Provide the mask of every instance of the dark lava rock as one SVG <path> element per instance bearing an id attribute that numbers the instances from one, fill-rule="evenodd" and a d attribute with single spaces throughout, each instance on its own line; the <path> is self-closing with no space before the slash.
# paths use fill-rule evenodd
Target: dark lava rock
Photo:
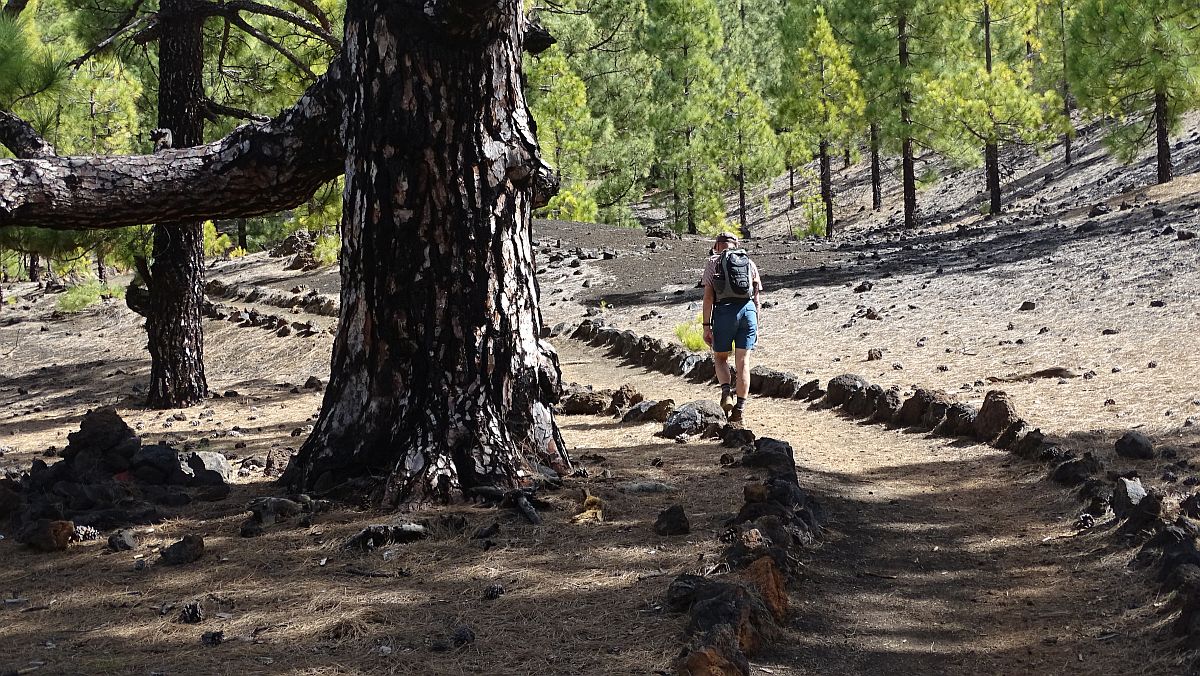
<path id="1" fill-rule="evenodd" d="M 807 311 L 813 311 L 819 309 L 820 305 L 816 302 L 811 302 L 806 308 Z"/>
<path id="2" fill-rule="evenodd" d="M 665 422 L 668 417 L 675 407 L 675 403 L 671 398 L 658 401 L 642 401 L 632 407 L 622 418 L 622 423 L 653 422 Z"/>
<path id="3" fill-rule="evenodd" d="M 1036 304 L 1032 301 L 1026 301 L 1019 307 L 1019 311 L 1031 311 L 1036 309 Z"/>
<path id="4" fill-rule="evenodd" d="M 874 287 L 874 283 L 870 281 L 864 281 L 854 288 L 854 293 L 864 293 L 870 291 Z"/>
<path id="5" fill-rule="evenodd" d="M 610 404 L 612 399 L 612 392 L 578 390 L 565 395 L 559 405 L 562 415 L 598 415 L 604 412 Z"/>
<path id="6" fill-rule="evenodd" d="M 200 535 L 188 534 L 179 541 L 163 549 L 160 553 L 162 563 L 168 565 L 181 565 L 193 562 L 202 557 L 204 553 L 204 540 Z"/>
<path id="7" fill-rule="evenodd" d="M 452 644 L 456 647 L 460 647 L 472 643 L 476 640 L 476 634 L 470 626 L 464 624 L 459 626 L 454 629 L 450 637 Z"/>
<path id="8" fill-rule="evenodd" d="M 1155 456 L 1152 442 L 1143 434 L 1135 430 L 1127 431 L 1116 443 L 1115 448 L 1117 455 L 1127 458 L 1140 459 L 1151 459 Z"/>
<path id="9" fill-rule="evenodd" d="M 831 407 L 842 405 L 848 402 L 852 396 L 865 390 L 869 384 L 859 376 L 851 374 L 843 374 L 833 378 L 828 382 L 825 404 Z"/>
<path id="10" fill-rule="evenodd" d="M 939 429 L 940 433 L 949 436 L 972 436 L 974 429 L 974 424 L 978 412 L 969 404 L 959 402 L 951 405 L 947 410 L 945 419 Z"/>
<path id="11" fill-rule="evenodd" d="M 201 638 L 201 643 L 206 646 L 213 647 L 222 644 L 225 638 L 223 631 L 210 631 L 203 634 Z"/>
<path id="12" fill-rule="evenodd" d="M 660 535 L 668 536 L 688 534 L 690 531 L 690 523 L 681 505 L 672 505 L 659 514 L 654 525 L 654 531 Z"/>
<path id="13" fill-rule="evenodd" d="M 1116 480 L 1111 501 L 1111 506 L 1115 515 L 1119 518 L 1128 518 L 1134 509 L 1148 494 L 1138 478 L 1131 479 L 1122 477 Z"/>
<path id="14" fill-rule="evenodd" d="M 186 454 L 186 462 L 188 467 L 192 472 L 192 478 L 187 485 L 196 486 L 220 486 L 225 485 L 232 479 L 233 471 L 231 466 L 225 456 L 219 453 L 206 451 L 194 451 Z"/>
<path id="15" fill-rule="evenodd" d="M 725 413 L 718 403 L 711 401 L 699 400 L 683 404 L 671 412 L 664 424 L 664 428 L 656 435 L 666 438 L 673 438 L 683 435 L 693 436 L 701 434 L 711 424 L 723 425 L 726 420 Z"/>
<path id="16" fill-rule="evenodd" d="M 871 385 L 866 388 L 853 393 L 850 398 L 846 403 L 843 410 L 849 415 L 858 418 L 862 418 L 870 416 L 874 414 L 876 410 L 876 401 L 884 392 L 881 386 L 877 385 Z"/>
<path id="17" fill-rule="evenodd" d="M 17 532 L 15 539 L 33 549 L 43 552 L 57 552 L 65 550 L 72 540 L 75 530 L 75 524 L 69 521 L 41 518 L 26 525 Z"/>
<path id="18" fill-rule="evenodd" d="M 1088 211 L 1088 217 L 1091 218 L 1102 216 L 1111 213 L 1112 210 L 1110 206 L 1104 203 L 1095 205 Z"/>
<path id="19" fill-rule="evenodd" d="M 875 361 L 883 359 L 883 353 L 881 349 L 877 348 L 873 348 L 868 351 L 867 361 Z"/>
<path id="20" fill-rule="evenodd" d="M 897 415 L 901 409 L 902 403 L 900 391 L 898 387 L 892 387 L 882 392 L 875 400 L 876 409 L 872 420 L 877 422 L 890 423 Z"/>
<path id="21" fill-rule="evenodd" d="M 194 624 L 202 622 L 205 618 L 205 615 L 202 603 L 199 601 L 192 601 L 184 604 L 178 616 L 178 621 L 182 623 Z"/>
<path id="22" fill-rule="evenodd" d="M 140 544 L 133 529 L 122 529 L 109 536 L 108 541 L 108 548 L 112 551 L 116 552 L 123 551 L 128 551 L 136 549 Z"/>
<path id="23" fill-rule="evenodd" d="M 981 441 L 990 442 L 996 439 L 1007 431 L 1020 420 L 1010 396 L 1005 392 L 998 390 L 993 390 L 986 393 L 984 401 L 975 419 L 974 428 L 975 438 Z"/>
<path id="24" fill-rule="evenodd" d="M 505 587 L 500 584 L 492 584 L 484 589 L 483 598 L 486 600 L 496 600 L 506 592 Z"/>
<path id="25" fill-rule="evenodd" d="M 1102 463 L 1089 452 L 1085 452 L 1084 457 L 1067 460 L 1055 468 L 1051 475 L 1051 480 L 1064 485 L 1071 486 L 1080 485 L 1103 468 Z"/>

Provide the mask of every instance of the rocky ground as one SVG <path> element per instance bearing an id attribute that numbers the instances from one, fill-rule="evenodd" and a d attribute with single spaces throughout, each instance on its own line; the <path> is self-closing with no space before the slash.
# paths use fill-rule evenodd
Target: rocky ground
<path id="1" fill-rule="evenodd" d="M 17 302 L 0 311 L 0 467 L 15 470 L 72 457 L 71 484 L 87 486 L 86 472 L 130 473 L 131 493 L 117 509 L 148 503 L 158 514 L 125 535 L 136 548 L 113 552 L 108 535 L 43 554 L 16 542 L 18 532 L 0 526 L 0 673 L 657 673 L 670 670 L 690 620 L 664 607 L 667 585 L 680 573 L 707 572 L 730 538 L 726 523 L 762 472 L 725 463 L 719 441 L 655 437 L 660 422 L 623 424 L 609 415 L 564 415 L 560 422 L 573 459 L 588 472 L 545 494 L 544 523 L 534 526 L 513 510 L 467 505 L 399 517 L 426 529 L 422 540 L 361 551 L 344 548 L 357 532 L 398 518 L 345 505 L 288 508 L 273 478 L 318 411 L 336 319 L 337 272 L 259 254 L 211 265 L 205 353 L 214 399 L 185 411 L 149 411 L 140 405 L 148 368 L 140 319 L 116 300 L 68 316 L 56 310 L 56 296 L 26 284 L 4 289 Z M 1008 390 L 1022 415 L 1078 456 L 1090 451 L 1105 466 L 1094 473 L 1104 485 L 1139 476 L 1174 516 L 1200 482 L 1196 336 L 1200 257 L 1200 203 L 1192 176 L 1164 188 L 1148 187 L 1148 164 L 1116 167 L 1089 136 L 1075 171 L 1035 157 L 1012 160 L 1010 215 L 986 221 L 977 214 L 977 172 L 959 172 L 921 193 L 929 225 L 911 233 L 896 229 L 894 213 L 862 211 L 863 167 L 841 173 L 847 228 L 832 242 L 788 238 L 787 198 L 776 186 L 770 216 L 756 213 L 750 249 L 763 270 L 768 306 L 756 362 L 820 381 L 851 371 L 883 386 L 938 388 L 976 406 L 991 388 Z M 770 643 L 751 658 L 751 673 L 1187 673 L 1191 657 L 1175 631 L 1182 599 L 1136 563 L 1143 540 L 1106 509 L 1082 529 L 1080 497 L 1049 478 L 1048 466 L 972 441 L 870 424 L 796 400 L 754 398 L 747 425 L 757 434 L 792 442 L 800 485 L 824 506 L 821 535 L 796 554 L 789 613 Z M 592 318 L 666 340 L 699 310 L 696 284 L 708 242 L 699 238 L 667 239 L 596 225 L 542 222 L 536 225 L 543 309 L 549 326 Z M 613 360 L 607 350 L 558 336 L 564 379 L 612 389 L 628 384 L 652 399 L 711 400 L 714 389 Z M 89 408 L 113 406 L 143 450 L 78 456 L 66 448 Z M 199 480 L 166 481 L 170 457 L 145 451 L 158 443 L 183 453 L 181 471 L 221 473 L 220 490 Z M 1133 428 L 1146 433 L 1158 452 L 1145 460 L 1118 456 L 1113 441 Z M 671 504 L 683 507 L 691 533 L 663 536 L 654 522 Z M 1177 159 L 1181 170 L 1200 160 L 1193 134 L 1181 139 Z"/>

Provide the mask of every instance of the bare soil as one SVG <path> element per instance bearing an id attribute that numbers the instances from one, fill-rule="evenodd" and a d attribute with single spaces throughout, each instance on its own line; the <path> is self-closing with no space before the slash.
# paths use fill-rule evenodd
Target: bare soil
<path id="1" fill-rule="evenodd" d="M 282 491 L 258 469 L 239 477 L 229 499 L 180 507 L 162 524 L 138 529 L 144 546 L 131 553 L 107 553 L 103 541 L 78 544 L 61 554 L 31 554 L 0 528 L 0 594 L 0 625 L 0 669 L 59 674 L 236 673 L 339 674 L 649 674 L 667 670 L 683 639 L 683 619 L 662 611 L 662 594 L 673 575 L 697 570 L 722 547 L 717 539 L 755 471 L 720 468 L 715 443 L 660 440 L 653 424 L 623 426 L 606 417 L 562 417 L 570 453 L 590 476 L 568 480 L 537 528 L 511 512 L 464 505 L 400 516 L 343 505 L 308 526 L 281 524 L 257 540 L 237 537 L 248 500 Z M 772 187 L 772 211 L 755 215 L 751 252 L 760 263 L 770 302 L 756 362 L 821 379 L 852 371 L 881 384 L 936 386 L 977 404 L 988 388 L 1003 387 L 1015 396 L 1023 416 L 1062 438 L 1069 450 L 1096 452 L 1115 471 L 1135 470 L 1150 484 L 1169 469 L 1181 480 L 1161 485 L 1171 506 L 1184 497 L 1200 454 L 1199 414 L 1200 242 L 1160 233 L 1200 225 L 1196 178 L 1185 177 L 1165 188 L 1148 188 L 1148 164 L 1116 167 L 1091 138 L 1072 173 L 1045 158 L 1010 158 L 1012 213 L 986 222 L 975 211 L 977 172 L 958 172 L 921 194 L 929 225 L 911 233 L 896 229 L 894 212 L 862 211 L 864 167 L 840 175 L 846 230 L 835 242 L 790 239 L 786 194 Z M 1077 499 L 1045 478 L 1046 469 L 981 445 L 868 425 L 796 402 L 754 399 L 747 426 L 795 446 L 802 485 L 824 500 L 831 520 L 822 545 L 806 553 L 805 578 L 793 589 L 793 617 L 772 652 L 754 658 L 754 674 L 1185 673 L 1190 659 L 1167 629 L 1177 607 L 1132 562 L 1136 543 L 1116 536 L 1112 521 L 1076 532 Z M 141 407 L 148 366 L 140 320 L 116 300 L 67 316 L 32 285 L 5 288 L 18 302 L 0 315 L 0 467 L 22 468 L 61 447 L 87 408 L 112 404 L 145 440 L 224 452 L 234 463 L 299 446 L 321 403 L 321 393 L 299 387 L 309 376 L 327 378 L 332 335 L 275 337 L 271 331 L 206 320 L 206 359 L 212 390 L 226 395 L 180 413 Z M 538 223 L 543 309 L 549 323 L 579 321 L 590 307 L 612 323 L 665 338 L 699 311 L 696 284 L 708 243 L 705 239 L 650 240 L 640 231 L 567 223 Z M 601 351 L 559 339 L 564 378 L 608 388 L 630 383 L 651 398 L 712 399 L 713 389 L 618 364 Z M 289 292 L 298 284 L 336 297 L 337 271 L 287 272 L 281 260 L 260 254 L 213 265 L 209 278 Z M 339 545 L 364 526 L 400 518 L 430 520 L 431 539 L 367 554 L 344 553 Z M 1136 426 L 1179 459 L 1133 462 L 1113 457 L 1112 439 Z M 206 536 L 207 553 L 199 562 L 174 569 L 157 563 L 157 550 L 189 532 Z M 664 539 L 650 529 L 658 511 L 677 501 L 689 513 L 692 535 Z M 587 492 L 605 501 L 603 522 L 573 520 Z M 642 479 L 666 482 L 678 490 L 664 494 L 630 494 L 621 485 Z M 327 324 L 330 317 L 232 301 L 232 305 Z M 196 626 L 175 621 L 187 601 L 201 601 L 208 617 Z M 464 623 L 477 638 L 461 649 L 434 650 Z M 616 259 L 571 262 L 574 247 L 614 249 Z M 1182 171 L 1200 160 L 1193 134 L 1176 156 Z M 500 523 L 491 545 L 470 537 L 476 528 Z M 1072 371 L 1063 378 L 1022 377 L 1050 366 Z M 224 631 L 223 645 L 202 646 L 201 633 Z M 1087 209 L 1111 202 L 1113 213 L 1089 219 Z M 447 515 L 465 516 L 466 529 L 447 527 Z M 485 601 L 484 588 L 503 585 L 501 597 Z M 883 361 L 864 361 L 874 347 L 884 350 Z"/>

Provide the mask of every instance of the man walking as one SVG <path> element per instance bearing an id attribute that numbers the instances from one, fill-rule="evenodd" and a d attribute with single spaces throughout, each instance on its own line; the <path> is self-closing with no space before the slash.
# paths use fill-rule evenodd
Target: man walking
<path id="1" fill-rule="evenodd" d="M 704 340 L 713 350 L 716 376 L 722 388 L 721 406 L 726 412 L 730 422 L 742 422 L 750 382 L 748 354 L 755 346 L 758 326 L 759 298 L 762 286 L 757 266 L 738 245 L 738 237 L 728 232 L 724 232 L 717 236 L 713 252 L 707 261 L 702 280 L 704 291 L 703 314 Z M 736 387 L 731 391 L 731 376 L 728 359 L 731 351 L 734 352 L 737 377 Z"/>

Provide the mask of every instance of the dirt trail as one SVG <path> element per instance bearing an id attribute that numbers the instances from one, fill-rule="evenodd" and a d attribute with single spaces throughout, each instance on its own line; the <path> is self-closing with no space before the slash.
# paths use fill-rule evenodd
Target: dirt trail
<path id="1" fill-rule="evenodd" d="M 754 673 L 920 674 L 1035 673 L 1181 673 L 1176 653 L 1165 649 L 1159 658 L 1147 654 L 1147 638 L 1165 621 L 1142 574 L 1127 569 L 1133 550 L 1113 548 L 1113 538 L 1098 531 L 1075 535 L 1070 527 L 1078 508 L 1072 497 L 1044 479 L 1045 470 L 986 446 L 862 424 L 829 411 L 811 411 L 800 402 L 759 399 L 749 403 L 747 425 L 761 435 L 787 439 L 796 450 L 802 484 L 824 498 L 833 521 L 825 545 L 806 562 L 810 579 L 799 585 L 796 617 L 777 653 L 761 657 Z M 627 382 L 652 397 L 673 397 L 677 403 L 713 396 L 714 390 L 644 370 L 620 366 L 597 350 L 571 341 L 559 341 L 564 378 L 611 388 Z M 679 454 L 687 454 L 692 445 L 679 445 Z"/>

